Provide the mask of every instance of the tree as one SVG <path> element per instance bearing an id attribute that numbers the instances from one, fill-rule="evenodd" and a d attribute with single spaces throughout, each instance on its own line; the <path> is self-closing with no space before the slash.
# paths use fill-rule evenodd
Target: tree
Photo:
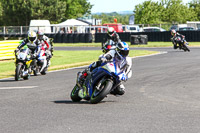
<path id="1" fill-rule="evenodd" d="M 26 25 L 28 24 L 30 19 L 31 19 L 31 11 L 30 9 L 31 5 L 30 0 L 1 0 L 2 10 L 3 8 L 2 14 L 3 24 L 6 25 L 10 25 L 14 26 L 19 25 Z"/>
<path id="2" fill-rule="evenodd" d="M 161 2 L 153 2 L 150 0 L 148 1 L 146 1 L 142 4 L 136 5 L 134 12 L 135 12 L 135 23 L 142 24 L 149 24 L 168 23 L 184 23 L 187 21 L 192 21 L 197 20 L 197 13 L 193 10 L 188 7 L 188 6 L 183 4 L 182 0 L 161 0 Z"/>
<path id="3" fill-rule="evenodd" d="M 2 11 L 3 13 L 1 2 L 0 4 L 0 25 L 4 24 L 3 23 L 2 16 Z"/>
<path id="4" fill-rule="evenodd" d="M 91 10 L 92 6 L 89 2 L 86 1 L 88 0 L 66 0 L 66 17 L 67 19 L 72 18 L 82 17 L 83 15 L 87 14 L 91 14 Z"/>
<path id="5" fill-rule="evenodd" d="M 134 12 L 135 14 L 135 23 L 138 24 L 151 24 L 162 23 L 162 12 L 164 9 L 164 7 L 160 4 L 157 2 L 153 2 L 150 0 L 148 1 L 146 1 L 142 4 L 136 5 Z"/>
<path id="6" fill-rule="evenodd" d="M 197 20 L 200 21 L 200 0 L 193 0 L 193 1 L 189 3 L 189 5 L 190 9 L 194 11 L 197 15 Z"/>
<path id="7" fill-rule="evenodd" d="M 161 2 L 163 7 L 165 7 L 165 9 L 163 13 L 163 21 L 165 21 L 171 23 L 186 23 L 186 21 L 196 20 L 196 13 L 188 8 L 188 6 L 183 4 L 182 0 L 162 0 L 162 2 Z"/>
<path id="8" fill-rule="evenodd" d="M 3 24 L 9 26 L 7 25 L 14 26 L 29 25 L 30 20 L 33 19 L 45 19 L 50 20 L 51 23 L 58 23 L 67 19 L 80 17 L 81 16 L 85 14 L 90 13 L 90 8 L 91 10 L 92 6 L 87 0 L 0 0 L 0 5 L 2 5 L 2 10 L 0 9 L 0 16 L 2 11 L 2 16 Z"/>
<path id="9" fill-rule="evenodd" d="M 65 20 L 66 19 L 65 15 L 66 5 L 64 1 L 56 0 L 31 0 L 36 2 L 32 5 L 31 11 L 32 11 L 31 15 L 31 19 L 48 20 L 52 23 L 59 23 Z"/>

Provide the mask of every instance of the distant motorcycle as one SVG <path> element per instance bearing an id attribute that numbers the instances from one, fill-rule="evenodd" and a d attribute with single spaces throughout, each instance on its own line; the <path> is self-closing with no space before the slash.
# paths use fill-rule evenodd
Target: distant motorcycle
<path id="1" fill-rule="evenodd" d="M 126 64 L 127 64 L 126 60 L 122 57 L 121 57 L 119 53 L 116 54 L 118 54 L 117 58 L 122 58 L 122 60 L 121 62 L 113 61 L 109 61 L 105 63 L 102 63 L 100 67 L 96 68 L 86 77 L 85 81 L 81 84 L 79 84 L 78 79 L 78 75 L 77 77 L 77 81 L 75 86 L 72 91 L 70 96 L 71 96 L 72 101 L 77 102 L 81 101 L 83 99 L 90 101 L 90 103 L 95 104 L 100 102 L 101 101 L 117 87 L 121 82 L 120 78 L 119 78 L 122 73 L 126 68 Z"/>
<path id="2" fill-rule="evenodd" d="M 31 61 L 32 63 L 31 57 L 29 53 L 29 48 L 26 47 L 24 48 L 19 51 L 15 51 L 16 62 L 14 63 L 16 63 L 15 76 L 15 80 L 17 81 L 21 79 L 22 77 L 24 80 L 28 80 L 30 76 L 31 72 L 30 67 Z"/>
<path id="3" fill-rule="evenodd" d="M 185 39 L 181 39 L 181 38 L 182 37 L 179 36 L 175 37 L 172 41 L 172 42 L 174 45 L 178 44 L 178 48 L 184 50 L 186 53 L 186 51 L 190 52 L 190 49 L 189 49 L 187 41 Z"/>
<path id="4" fill-rule="evenodd" d="M 48 69 L 47 61 L 46 52 L 45 54 L 45 49 L 46 48 L 42 47 L 41 48 L 38 55 L 36 59 L 36 65 L 34 71 L 34 75 L 37 76 L 39 72 L 40 73 L 42 73 L 40 74 L 45 75 Z"/>

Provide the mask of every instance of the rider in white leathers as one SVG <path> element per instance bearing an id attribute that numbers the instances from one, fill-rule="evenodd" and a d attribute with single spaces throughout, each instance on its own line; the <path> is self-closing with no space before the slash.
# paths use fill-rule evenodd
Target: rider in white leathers
<path id="1" fill-rule="evenodd" d="M 108 52 L 100 56 L 98 61 L 91 64 L 88 69 L 84 70 L 83 72 L 79 72 L 78 74 L 78 78 L 80 82 L 83 82 L 84 80 L 91 71 L 101 65 L 102 62 L 110 61 L 115 60 L 117 62 L 118 62 L 125 61 L 121 63 L 123 65 L 124 63 L 123 70 L 124 70 L 122 74 L 119 75 L 121 81 L 127 81 L 129 77 L 130 79 L 132 75 L 132 71 L 131 69 L 132 65 L 132 61 L 130 57 L 128 57 L 129 51 L 129 49 L 128 44 L 124 43 L 125 42 L 121 42 L 116 45 L 118 46 L 112 46 Z M 123 84 L 121 83 L 115 90 L 111 92 L 111 94 L 118 95 L 123 95 L 125 92 L 125 88 Z"/>

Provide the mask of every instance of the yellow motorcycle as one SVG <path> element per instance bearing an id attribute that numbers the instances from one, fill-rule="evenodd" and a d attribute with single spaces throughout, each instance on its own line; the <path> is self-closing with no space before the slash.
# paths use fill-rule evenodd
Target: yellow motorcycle
<path id="1" fill-rule="evenodd" d="M 30 65 L 32 61 L 29 48 L 27 47 L 25 47 L 19 50 L 20 51 L 15 51 L 15 55 L 16 59 L 15 63 L 16 67 L 15 72 L 15 80 L 18 81 L 22 78 L 25 80 L 28 80 L 32 71 L 30 67 Z"/>

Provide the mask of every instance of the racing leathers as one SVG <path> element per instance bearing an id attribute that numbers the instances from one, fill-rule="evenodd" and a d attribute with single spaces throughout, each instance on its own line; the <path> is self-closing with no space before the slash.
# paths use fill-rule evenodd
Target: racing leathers
<path id="1" fill-rule="evenodd" d="M 176 33 L 174 36 L 172 36 L 171 40 L 174 46 L 174 49 L 177 49 L 179 47 L 180 49 L 180 46 L 177 46 L 179 40 L 176 39 L 181 38 L 180 42 L 181 41 L 183 44 L 185 42 L 187 46 L 188 44 L 188 42 L 186 42 L 185 37 L 185 36 L 177 32 Z"/>
<path id="2" fill-rule="evenodd" d="M 116 64 L 124 63 L 123 72 L 119 75 L 119 79 L 122 80 L 120 81 L 127 81 L 129 77 L 130 79 L 132 75 L 132 71 L 131 69 L 132 65 L 132 61 L 130 57 L 123 57 L 117 52 L 115 48 L 110 49 L 107 53 L 106 53 L 100 56 L 98 61 L 97 61 L 93 63 L 86 69 L 82 72 L 79 72 L 78 74 L 78 78 L 80 82 L 80 84 L 82 84 L 86 78 L 89 73 L 96 68 L 101 65 L 101 63 L 108 61 L 112 61 L 114 60 L 118 63 Z M 111 94 L 116 95 L 123 95 L 125 92 L 125 88 L 123 84 L 122 83 L 122 82 L 118 85 L 116 89 L 111 92 Z"/>
<path id="3" fill-rule="evenodd" d="M 38 45 L 41 43 L 36 39 L 33 41 L 29 41 L 28 37 L 27 39 L 26 37 L 22 42 L 17 48 L 16 50 L 19 50 L 26 45 L 27 45 L 27 46 L 30 50 L 31 51 L 31 55 L 32 57 L 36 57 L 38 53 L 37 54 L 38 49 Z"/>

